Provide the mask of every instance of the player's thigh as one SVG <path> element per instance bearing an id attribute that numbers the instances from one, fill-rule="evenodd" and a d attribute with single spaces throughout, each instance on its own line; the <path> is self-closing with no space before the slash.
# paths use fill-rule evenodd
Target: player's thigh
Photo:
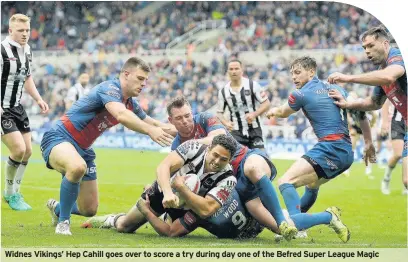
<path id="1" fill-rule="evenodd" d="M 2 142 L 5 144 L 8 149 L 9 149 L 11 158 L 16 161 L 21 161 L 24 156 L 26 149 L 26 148 L 23 136 L 19 131 L 15 131 L 2 135 L 1 138 Z"/>
<path id="2" fill-rule="evenodd" d="M 401 159 L 403 150 L 404 144 L 404 140 L 400 139 L 395 139 L 391 141 L 393 150 L 394 157 L 395 156 Z"/>
<path id="3" fill-rule="evenodd" d="M 75 147 L 71 143 L 67 142 L 63 142 L 56 145 L 52 148 L 50 153 L 48 162 L 51 167 L 61 173 L 64 174 L 73 169 L 80 169 L 86 171 L 86 164 L 84 160 L 77 151 Z"/>
<path id="4" fill-rule="evenodd" d="M 293 186 L 298 187 L 310 184 L 315 182 L 319 179 L 313 167 L 308 161 L 303 158 L 300 158 L 291 166 L 279 180 L 278 183 L 280 185 L 285 183 L 289 183 L 295 185 Z"/>
<path id="5" fill-rule="evenodd" d="M 31 132 L 24 132 L 26 133 L 22 133 L 23 138 L 25 145 L 26 150 L 25 151 L 24 157 L 24 161 L 27 161 L 30 157 L 32 154 L 32 143 L 31 141 L 32 137 Z"/>
<path id="6" fill-rule="evenodd" d="M 254 184 L 258 181 L 265 175 L 269 177 L 271 176 L 271 169 L 269 165 L 266 161 L 265 158 L 259 155 L 255 154 L 251 154 L 246 160 L 244 164 L 244 173 L 247 178 Z"/>
<path id="7" fill-rule="evenodd" d="M 98 203 L 99 205 L 98 194 L 98 189 L 97 180 L 89 180 L 87 181 L 82 181 L 80 185 L 80 189 L 77 201 L 79 212 L 84 216 L 90 217 L 95 215 L 97 213 Z"/>

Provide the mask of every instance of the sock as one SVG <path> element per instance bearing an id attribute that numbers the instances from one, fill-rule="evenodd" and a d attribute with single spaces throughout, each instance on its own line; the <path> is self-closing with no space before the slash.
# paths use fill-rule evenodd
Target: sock
<path id="1" fill-rule="evenodd" d="M 77 206 L 77 202 L 76 201 L 72 207 L 71 212 L 72 213 L 70 214 L 81 215 L 79 211 Z M 54 212 L 59 218 L 60 212 L 60 203 L 58 203 L 54 211 Z"/>
<path id="2" fill-rule="evenodd" d="M 274 188 L 269 178 L 265 175 L 259 180 L 259 181 L 255 183 L 255 187 L 256 187 L 259 193 L 259 196 L 261 200 L 264 205 L 275 219 L 279 226 L 282 222 L 286 221 L 281 208 L 278 197 Z"/>
<path id="3" fill-rule="evenodd" d="M 395 167 L 396 166 L 392 167 L 388 166 L 387 167 L 384 174 L 384 179 L 382 179 L 386 182 L 389 182 L 390 181 L 392 172 Z"/>
<path id="4" fill-rule="evenodd" d="M 326 224 L 330 224 L 330 223 L 332 216 L 329 212 L 322 212 L 320 213 L 309 214 L 303 213 L 299 213 L 292 216 L 291 217 L 295 224 L 298 229 L 299 230 L 303 230 L 307 229 L 316 225 Z"/>
<path id="5" fill-rule="evenodd" d="M 6 160 L 5 171 L 6 174 L 5 179 L 6 195 L 11 195 L 15 193 L 14 188 L 15 177 L 18 169 L 21 163 L 14 160 L 9 157 L 7 161 Z"/>
<path id="6" fill-rule="evenodd" d="M 79 182 L 75 183 L 70 182 L 66 177 L 64 177 L 61 183 L 60 194 L 60 211 L 59 222 L 65 221 L 70 219 L 70 216 L 71 210 L 75 203 L 79 193 L 79 186 L 80 186 Z"/>
<path id="7" fill-rule="evenodd" d="M 285 204 L 288 209 L 290 216 L 300 213 L 300 199 L 298 194 L 296 190 L 292 184 L 285 183 L 281 185 L 280 184 L 279 188 L 282 195 L 284 199 Z"/>
<path id="8" fill-rule="evenodd" d="M 319 189 L 320 188 L 315 189 L 311 189 L 307 187 L 305 187 L 305 192 L 300 200 L 301 205 L 300 203 L 301 211 L 302 213 L 306 213 L 312 206 L 315 202 L 316 201 Z"/>
<path id="9" fill-rule="evenodd" d="M 15 192 L 20 192 L 21 181 L 22 181 L 25 171 L 26 167 L 28 163 L 29 162 L 24 162 L 22 161 L 18 169 L 17 170 L 15 178 L 15 182 L 14 187 Z"/>

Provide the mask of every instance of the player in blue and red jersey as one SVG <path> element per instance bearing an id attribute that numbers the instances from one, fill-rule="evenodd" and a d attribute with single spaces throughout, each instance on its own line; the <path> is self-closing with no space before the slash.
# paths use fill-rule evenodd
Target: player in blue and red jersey
<path id="1" fill-rule="evenodd" d="M 348 242 L 350 235 L 348 228 L 341 222 L 339 209 L 333 208 L 312 217 L 303 213 L 313 204 L 316 199 L 319 186 L 331 180 L 349 168 L 353 162 L 354 155 L 349 135 L 347 120 L 347 113 L 336 106 L 328 95 L 329 89 L 337 89 L 347 98 L 345 90 L 338 86 L 325 83 L 316 77 L 317 62 L 312 58 L 306 56 L 294 60 L 291 65 L 292 79 L 297 89 L 291 93 L 287 103 L 279 107 L 273 108 L 267 113 L 267 117 L 276 117 L 285 118 L 301 109 L 310 122 L 319 141 L 315 146 L 293 164 L 278 181 L 279 188 L 291 217 L 296 216 L 298 219 L 297 228 L 307 228 L 311 225 L 328 224 L 335 229 L 338 236 L 343 242 Z M 305 193 L 301 200 L 295 188 L 306 186 Z M 376 154 L 371 142 L 369 154 Z M 368 122 L 364 122 L 363 129 L 369 128 Z"/>
<path id="2" fill-rule="evenodd" d="M 350 102 L 345 100 L 337 92 L 330 92 L 330 95 L 336 100 L 335 104 L 342 108 L 359 110 L 364 111 L 371 111 L 380 109 L 388 98 L 402 116 L 406 125 L 408 122 L 407 109 L 407 76 L 402 56 L 399 49 L 390 46 L 390 42 L 388 34 L 383 27 L 374 27 L 363 33 L 361 37 L 362 45 L 369 60 L 375 65 L 379 66 L 378 70 L 358 75 L 345 75 L 337 72 L 330 75 L 328 81 L 332 83 L 358 83 L 368 85 L 375 86 L 371 97 Z M 408 133 L 406 133 L 404 139 L 404 147 L 402 155 L 403 161 L 403 183 L 406 189 L 408 186 L 407 156 L 408 152 Z"/>
<path id="3" fill-rule="evenodd" d="M 297 233 L 296 227 L 289 225 L 284 216 L 275 190 L 271 182 L 275 177 L 277 172 L 275 167 L 264 151 L 257 149 L 250 150 L 246 147 L 239 144 L 234 140 L 237 144 L 237 149 L 231 161 L 234 173 L 237 179 L 236 189 L 239 195 L 241 200 L 245 205 L 251 215 L 262 224 L 271 229 L 277 228 L 278 224 L 279 231 L 287 240 L 291 240 L 293 236 Z M 185 98 L 179 97 L 170 102 L 167 107 L 167 111 L 169 116 L 169 122 L 174 125 L 178 133 L 172 145 L 172 150 L 174 150 L 183 142 L 193 139 L 197 139 L 205 144 L 211 144 L 213 138 L 220 134 L 226 134 L 231 136 L 215 115 L 208 113 L 200 113 L 193 116 L 191 107 Z M 104 227 L 114 227 L 120 232 L 132 232 L 147 221 L 135 206 L 126 214 L 118 215 L 113 219 L 107 219 L 107 217 L 98 217 L 92 218 L 85 222 L 85 226 L 89 224 Z M 164 194 L 163 204 L 165 208 L 171 208 L 176 200 L 174 194 Z M 113 224 L 108 221 L 115 221 Z"/>
<path id="4" fill-rule="evenodd" d="M 60 203 L 54 200 L 49 201 L 47 205 L 51 212 L 54 224 L 57 224 L 56 234 L 70 235 L 70 213 L 86 216 L 92 216 L 96 214 L 98 205 L 98 193 L 96 179 L 95 154 L 91 146 L 96 139 L 107 129 L 120 123 L 134 131 L 149 135 L 154 141 L 163 146 L 170 145 L 173 137 L 164 131 L 165 125 L 147 116 L 133 97 L 137 97 L 145 86 L 150 70 L 149 66 L 143 60 L 133 57 L 126 61 L 122 68 L 118 79 L 107 81 L 95 86 L 88 95 L 75 102 L 65 115 L 58 120 L 55 126 L 45 133 L 41 142 L 41 148 L 42 154 L 48 168 L 54 169 L 63 175 L 60 192 Z M 78 201 L 76 206 L 77 197 Z"/>

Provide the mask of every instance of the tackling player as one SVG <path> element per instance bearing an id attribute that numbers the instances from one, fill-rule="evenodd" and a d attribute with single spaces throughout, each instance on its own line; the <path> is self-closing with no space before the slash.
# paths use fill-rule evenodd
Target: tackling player
<path id="1" fill-rule="evenodd" d="M 134 131 L 149 135 L 154 141 L 163 146 L 171 143 L 173 137 L 163 130 L 159 122 L 147 116 L 133 97 L 137 97 L 145 86 L 150 68 L 144 61 L 136 57 L 132 57 L 126 61 L 122 68 L 118 79 L 103 82 L 92 89 L 88 95 L 81 98 L 57 121 L 56 125 L 44 134 L 41 143 L 42 154 L 48 168 L 54 169 L 63 175 L 60 192 L 60 204 L 52 199 L 48 201 L 47 205 L 51 212 L 54 224 L 58 223 L 55 231 L 57 234 L 70 235 L 70 213 L 86 216 L 93 216 L 97 213 L 98 201 L 98 192 L 96 178 L 95 153 L 91 147 L 94 141 L 107 129 L 120 123 Z M 78 206 L 76 203 L 78 198 Z"/>
<path id="2" fill-rule="evenodd" d="M 401 53 L 399 49 L 390 46 L 390 42 L 388 34 L 383 27 L 374 27 L 363 33 L 361 38 L 362 44 L 368 59 L 374 64 L 378 66 L 378 70 L 358 75 L 347 75 L 337 72 L 330 75 L 328 81 L 332 83 L 340 82 L 341 83 L 358 83 L 368 85 L 375 86 L 371 97 L 350 102 L 345 100 L 339 93 L 334 92 L 330 92 L 330 96 L 337 100 L 335 104 L 344 109 L 354 109 L 364 111 L 370 111 L 380 109 L 388 98 L 402 116 L 406 126 L 408 121 L 407 114 L 407 77 L 405 67 Z M 408 134 L 405 132 L 404 141 L 404 146 L 402 155 L 403 163 L 403 183 L 406 189 L 408 188 L 407 162 L 408 146 Z"/>

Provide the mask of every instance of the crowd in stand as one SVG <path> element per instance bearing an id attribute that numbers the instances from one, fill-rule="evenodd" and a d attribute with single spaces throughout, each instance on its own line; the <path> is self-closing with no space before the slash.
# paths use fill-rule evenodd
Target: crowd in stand
<path id="1" fill-rule="evenodd" d="M 266 50 L 335 48 L 341 46 L 358 44 L 358 36 L 369 27 L 380 24 L 378 20 L 368 13 L 358 8 L 346 4 L 331 2 L 215 2 L 169 2 L 153 14 L 139 15 L 132 15 L 147 5 L 147 2 L 67 2 L 2 2 L 2 33 L 6 34 L 8 27 L 8 19 L 13 13 L 21 12 L 26 14 L 32 18 L 31 44 L 34 50 L 39 49 L 56 49 L 65 50 L 84 49 L 91 53 L 98 48 L 104 48 L 108 52 L 120 52 L 125 53 L 147 50 L 164 49 L 169 42 L 193 28 L 201 21 L 222 19 L 226 20 L 228 32 L 220 38 L 218 49 L 231 53 L 250 50 L 255 51 Z M 125 22 L 125 28 L 119 32 L 106 30 L 118 22 Z M 97 37 L 100 33 L 106 31 L 103 37 Z"/>

